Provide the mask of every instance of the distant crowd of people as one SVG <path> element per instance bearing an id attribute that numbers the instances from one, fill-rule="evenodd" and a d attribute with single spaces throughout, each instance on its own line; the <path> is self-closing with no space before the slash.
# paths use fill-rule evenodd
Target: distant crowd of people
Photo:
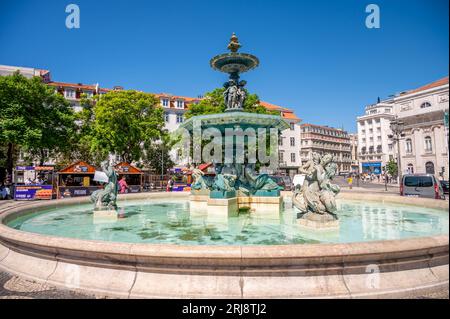
<path id="1" fill-rule="evenodd" d="M 352 173 L 347 176 L 347 182 L 350 188 L 355 184 L 355 180 L 359 180 L 357 182 L 362 181 L 360 182 L 367 183 L 386 183 L 388 184 L 397 182 L 397 177 L 390 175 L 392 174 L 381 173 L 383 174 L 367 173 Z"/>

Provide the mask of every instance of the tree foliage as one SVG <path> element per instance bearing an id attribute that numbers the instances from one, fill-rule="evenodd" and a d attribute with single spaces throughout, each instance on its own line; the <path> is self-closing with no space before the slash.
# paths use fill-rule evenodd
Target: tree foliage
<path id="1" fill-rule="evenodd" d="M 163 131 L 161 138 L 157 143 L 152 143 L 146 146 L 142 160 L 143 163 L 150 168 L 153 169 L 156 174 L 166 174 L 168 168 L 172 168 L 175 164 L 172 160 L 170 156 L 170 152 L 174 145 L 176 141 L 170 138 L 166 131 Z"/>
<path id="2" fill-rule="evenodd" d="M 42 165 L 48 158 L 55 157 L 69 147 L 68 140 L 74 129 L 74 115 L 69 103 L 61 96 L 57 94 L 38 77 L 28 79 L 17 72 L 9 76 L 0 76 L 0 142 L 8 145 L 7 156 L 7 168 L 10 173 L 12 169 L 12 155 L 18 146 L 29 155 L 29 159 L 38 161 Z"/>
<path id="3" fill-rule="evenodd" d="M 93 118 L 92 127 L 85 136 L 86 141 L 91 143 L 91 153 L 113 153 L 121 156 L 124 161 L 130 162 L 139 160 L 142 156 L 143 149 L 150 145 L 161 137 L 164 124 L 163 115 L 163 111 L 157 98 L 151 94 L 131 90 L 129 91 L 113 91 L 101 96 L 93 108 Z"/>
<path id="4" fill-rule="evenodd" d="M 398 166 L 396 162 L 392 159 L 386 164 L 386 170 L 389 175 L 393 176 L 397 176 L 398 172 Z"/>

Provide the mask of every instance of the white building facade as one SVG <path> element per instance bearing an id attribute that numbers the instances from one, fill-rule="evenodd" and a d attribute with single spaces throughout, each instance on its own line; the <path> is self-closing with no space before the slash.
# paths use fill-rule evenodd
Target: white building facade
<path id="1" fill-rule="evenodd" d="M 394 145 L 387 135 L 391 134 L 390 125 L 390 121 L 395 118 L 393 105 L 388 103 L 380 103 L 367 106 L 365 110 L 365 114 L 357 118 L 358 151 L 359 173 L 376 174 L 382 174 L 382 169 L 390 160 L 394 158 Z"/>
<path id="2" fill-rule="evenodd" d="M 365 115 L 357 117 L 358 137 L 358 154 L 361 172 L 372 172 L 379 175 L 383 166 L 391 159 L 397 160 L 398 154 L 397 144 L 387 137 L 392 134 L 389 122 L 396 118 L 404 123 L 403 135 L 400 139 L 400 163 L 402 174 L 411 173 L 431 173 L 442 179 L 448 180 L 449 176 L 448 137 L 448 123 L 445 119 L 448 115 L 449 106 L 448 93 L 448 77 L 446 77 L 416 89 L 403 92 L 388 100 L 366 107 Z"/>
<path id="3" fill-rule="evenodd" d="M 428 173 L 433 174 L 442 179 L 449 180 L 448 127 L 443 119 L 449 111 L 449 90 L 448 77 L 442 79 L 417 89 L 403 93 L 394 98 L 394 108 L 398 119 L 404 122 L 404 131 L 405 136 L 401 139 L 400 144 L 401 163 L 402 173 Z"/>

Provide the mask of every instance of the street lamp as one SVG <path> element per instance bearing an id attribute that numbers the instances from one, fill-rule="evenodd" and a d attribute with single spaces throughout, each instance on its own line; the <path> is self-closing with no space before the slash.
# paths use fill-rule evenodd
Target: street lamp
<path id="1" fill-rule="evenodd" d="M 393 134 L 389 134 L 387 138 L 391 139 L 397 143 L 397 157 L 398 179 L 400 185 L 402 175 L 400 152 L 400 139 L 404 137 L 406 135 L 403 133 L 404 127 L 404 122 L 400 120 L 399 121 L 397 117 L 395 119 L 390 122 L 390 128 Z"/>

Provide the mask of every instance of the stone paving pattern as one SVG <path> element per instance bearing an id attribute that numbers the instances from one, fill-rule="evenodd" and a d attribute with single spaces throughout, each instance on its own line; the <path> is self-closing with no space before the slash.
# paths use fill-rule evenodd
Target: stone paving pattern
<path id="1" fill-rule="evenodd" d="M 83 294 L 69 290 L 61 289 L 27 280 L 10 274 L 5 272 L 0 271 L 0 299 L 94 299 L 105 298 L 92 295 Z M 448 287 L 441 291 L 416 297 L 415 299 L 449 299 L 449 291 Z"/>

